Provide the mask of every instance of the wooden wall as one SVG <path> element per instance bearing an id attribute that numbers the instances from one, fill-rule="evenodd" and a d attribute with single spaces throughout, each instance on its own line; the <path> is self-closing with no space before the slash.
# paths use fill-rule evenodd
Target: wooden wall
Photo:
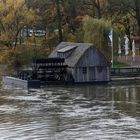
<path id="1" fill-rule="evenodd" d="M 87 50 L 81 58 L 73 71 L 73 76 L 75 80 L 75 82 L 86 82 L 103 81 L 110 81 L 110 70 L 109 65 L 107 61 L 103 55 L 98 52 L 95 48 L 91 48 Z"/>

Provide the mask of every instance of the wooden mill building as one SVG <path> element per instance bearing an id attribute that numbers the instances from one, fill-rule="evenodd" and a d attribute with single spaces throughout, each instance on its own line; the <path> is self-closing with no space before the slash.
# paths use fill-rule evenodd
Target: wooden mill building
<path id="1" fill-rule="evenodd" d="M 67 66 L 67 80 L 71 80 L 75 82 L 76 83 L 96 82 L 106 82 L 110 81 L 110 63 L 106 58 L 93 44 L 87 43 L 77 43 L 63 42 L 59 44 L 50 55 L 49 58 L 63 58 L 65 59 L 65 63 Z"/>

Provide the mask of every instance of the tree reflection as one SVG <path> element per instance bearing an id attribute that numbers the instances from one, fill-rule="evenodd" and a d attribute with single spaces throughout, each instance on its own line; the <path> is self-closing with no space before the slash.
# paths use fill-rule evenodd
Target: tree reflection
<path id="1" fill-rule="evenodd" d="M 139 104 L 138 104 L 139 102 L 140 96 L 139 93 L 138 95 L 139 87 L 135 86 L 119 86 L 115 89 L 117 90 L 115 90 L 111 93 L 115 95 L 114 96 L 113 101 L 114 99 L 116 109 L 119 110 L 123 111 L 123 112 L 128 114 L 132 116 L 135 116 L 138 112 L 137 113 L 137 108 L 139 108 Z"/>

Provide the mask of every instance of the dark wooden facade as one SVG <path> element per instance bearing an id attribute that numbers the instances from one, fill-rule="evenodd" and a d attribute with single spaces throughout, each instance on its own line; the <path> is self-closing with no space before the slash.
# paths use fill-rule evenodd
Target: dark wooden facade
<path id="1" fill-rule="evenodd" d="M 64 64 L 65 60 L 64 58 L 48 58 L 46 59 L 37 59 L 33 60 L 32 67 L 32 69 L 35 79 L 37 79 L 41 81 L 65 81 L 66 79 L 67 67 L 68 66 Z"/>

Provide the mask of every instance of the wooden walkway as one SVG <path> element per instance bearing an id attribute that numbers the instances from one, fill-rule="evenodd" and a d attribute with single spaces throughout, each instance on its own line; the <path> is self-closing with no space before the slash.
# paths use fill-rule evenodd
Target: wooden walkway
<path id="1" fill-rule="evenodd" d="M 121 81 L 134 80 L 140 80 L 140 77 L 113 77 L 112 76 L 111 81 Z"/>

